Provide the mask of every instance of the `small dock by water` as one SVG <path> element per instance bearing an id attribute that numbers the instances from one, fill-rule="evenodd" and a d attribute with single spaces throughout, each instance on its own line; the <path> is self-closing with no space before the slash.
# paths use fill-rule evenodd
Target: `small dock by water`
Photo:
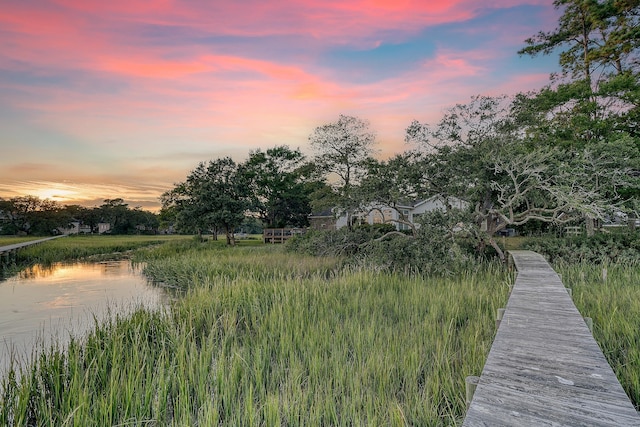
<path id="1" fill-rule="evenodd" d="M 56 236 L 40 239 L 23 242 L 4 246 L 0 246 L 0 265 L 11 259 L 14 254 L 20 249 L 62 237 L 66 237 L 66 235 L 60 235 Z"/>
<path id="2" fill-rule="evenodd" d="M 510 256 L 517 269 L 518 274 L 492 346 L 462 426 L 640 426 L 640 416 L 625 393 L 595 340 L 585 320 L 578 311 L 560 278 L 540 254 L 529 251 L 511 251 Z"/>
<path id="3" fill-rule="evenodd" d="M 285 243 L 289 239 L 297 235 L 304 234 L 305 230 L 300 228 L 272 228 L 268 229 L 263 229 L 263 239 L 264 243 Z"/>

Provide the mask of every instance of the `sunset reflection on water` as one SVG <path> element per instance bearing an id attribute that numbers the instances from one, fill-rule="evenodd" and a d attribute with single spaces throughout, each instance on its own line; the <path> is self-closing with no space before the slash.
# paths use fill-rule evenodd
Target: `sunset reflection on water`
<path id="1" fill-rule="evenodd" d="M 54 281 L 61 279 L 69 279 L 80 280 L 85 279 L 92 280 L 97 277 L 112 276 L 122 277 L 124 270 L 128 270 L 123 275 L 127 277 L 131 272 L 139 275 L 141 268 L 132 266 L 128 261 L 106 261 L 108 262 L 90 263 L 75 263 L 71 264 L 59 263 L 55 263 L 48 265 L 35 264 L 23 270 L 13 279 L 8 280 L 23 279 L 43 279 L 50 278 Z"/>
<path id="2" fill-rule="evenodd" d="M 148 284 L 139 267 L 133 267 L 129 261 L 110 261 L 97 263 L 79 263 L 69 264 L 57 263 L 50 266 L 36 265 L 24 270 L 16 276 L 0 282 L 0 375 L 7 369 L 11 353 L 30 354 L 33 347 L 44 343 L 50 343 L 54 338 L 64 345 L 69 339 L 69 335 L 80 336 L 88 332 L 94 326 L 94 319 L 103 320 L 108 314 L 127 313 L 138 307 L 156 308 L 162 306 L 166 296 L 161 289 Z"/>

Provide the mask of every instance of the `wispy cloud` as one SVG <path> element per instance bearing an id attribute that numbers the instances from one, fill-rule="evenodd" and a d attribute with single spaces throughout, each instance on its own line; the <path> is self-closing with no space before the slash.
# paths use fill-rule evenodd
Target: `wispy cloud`
<path id="1" fill-rule="evenodd" d="M 552 63 L 520 60 L 515 53 L 524 37 L 553 26 L 557 15 L 547 0 L 438 1 L 402 0 L 312 1 L 308 0 L 220 2 L 157 0 L 25 0 L 5 3 L 0 10 L 0 146 L 7 148 L 0 159 L 0 198 L 44 188 L 54 191 L 72 184 L 80 199 L 90 204 L 89 195 L 131 194 L 134 199 L 147 204 L 186 175 L 199 161 L 229 155 L 241 161 L 252 149 L 284 143 L 308 151 L 307 139 L 314 127 L 335 119 L 341 112 L 369 119 L 378 136 L 383 156 L 402 150 L 404 130 L 413 118 L 435 122 L 443 109 L 479 93 L 500 94 L 532 89 L 544 85 Z"/>

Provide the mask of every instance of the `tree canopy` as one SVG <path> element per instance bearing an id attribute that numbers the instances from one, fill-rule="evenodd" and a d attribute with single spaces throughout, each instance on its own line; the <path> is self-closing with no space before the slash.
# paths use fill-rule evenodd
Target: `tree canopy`
<path id="1" fill-rule="evenodd" d="M 103 206 L 90 208 L 77 205 L 63 205 L 48 199 L 41 199 L 35 196 L 22 196 L 4 200 L 0 199 L 0 234 L 50 235 L 67 232 L 73 223 L 83 226 L 85 232 L 98 233 L 98 223 L 109 223 L 109 233 L 114 234 L 153 233 L 157 232 L 159 224 L 156 214 L 137 207 L 132 210 L 121 198 L 104 200 Z"/>
<path id="2" fill-rule="evenodd" d="M 305 156 L 298 150 L 293 150 L 286 146 L 278 146 L 263 151 L 259 149 L 251 152 L 248 159 L 242 167 L 250 187 L 251 210 L 255 212 L 267 228 L 280 228 L 288 226 L 308 226 L 308 215 L 310 211 L 310 203 L 305 184 L 304 166 Z"/>
<path id="3" fill-rule="evenodd" d="M 550 84 L 538 90 L 512 96 L 473 96 L 468 103 L 450 107 L 434 126 L 415 120 L 407 127 L 405 139 L 413 148 L 387 159 L 375 159 L 375 135 L 368 122 L 354 116 L 340 115 L 337 121 L 316 127 L 308 138 L 315 156 L 308 162 L 301 152 L 284 146 L 252 151 L 245 163 L 236 165 L 227 158 L 228 169 L 211 174 L 209 168 L 221 160 L 203 164 L 165 197 L 165 209 L 177 209 L 180 217 L 201 229 L 221 226 L 220 212 L 234 212 L 234 220 L 228 226 L 238 223 L 244 214 L 259 218 L 265 226 L 304 225 L 311 208 L 333 207 L 335 211 L 352 215 L 383 206 L 395 209 L 400 215 L 388 220 L 406 224 L 400 208 L 421 199 L 437 196 L 443 200 L 456 224 L 447 224 L 447 230 L 463 229 L 480 242 L 493 246 L 501 254 L 494 237 L 505 228 L 544 223 L 559 225 L 583 220 L 590 234 L 598 222 L 620 212 L 638 216 L 640 157 L 640 92 L 638 50 L 640 39 L 640 3 L 636 1 L 604 0 L 555 0 L 554 6 L 562 12 L 555 30 L 541 32 L 526 40 L 520 55 L 559 54 L 561 74 L 551 76 Z M 465 200 L 470 208 L 465 212 L 453 212 L 449 202 L 453 198 Z M 221 177 L 233 177 L 232 183 Z"/>
<path id="4" fill-rule="evenodd" d="M 334 186 L 340 196 L 346 200 L 352 196 L 352 188 L 359 183 L 366 173 L 366 163 L 374 153 L 375 135 L 369 128 L 368 122 L 353 116 L 340 115 L 339 119 L 335 122 L 316 127 L 309 139 L 312 149 L 316 152 L 315 161 L 320 170 L 335 177 Z"/>

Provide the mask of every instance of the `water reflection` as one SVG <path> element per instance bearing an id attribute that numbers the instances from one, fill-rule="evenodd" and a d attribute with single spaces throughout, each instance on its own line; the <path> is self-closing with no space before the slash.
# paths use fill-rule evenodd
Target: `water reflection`
<path id="1" fill-rule="evenodd" d="M 16 276 L 0 282 L 0 375 L 5 372 L 12 354 L 21 359 L 30 354 L 33 348 L 43 343 L 47 345 L 54 339 L 65 345 L 70 334 L 79 336 L 89 331 L 93 326 L 96 319 L 100 321 L 109 315 L 127 313 L 140 306 L 156 308 L 164 304 L 166 296 L 162 289 L 149 285 L 141 272 L 141 266 L 133 267 L 129 261 L 110 261 L 97 263 L 54 264 L 46 267 L 37 265 L 26 269 Z"/>
<path id="2" fill-rule="evenodd" d="M 50 277 L 58 279 L 63 278 L 71 278 L 75 279 L 92 278 L 98 276 L 114 276 L 118 277 L 127 276 L 131 274 L 139 274 L 142 269 L 141 265 L 132 265 L 127 261 L 104 261 L 106 262 L 88 263 L 55 263 L 47 265 L 36 264 L 26 268 L 16 275 L 12 280 L 35 279 L 44 279 Z"/>

